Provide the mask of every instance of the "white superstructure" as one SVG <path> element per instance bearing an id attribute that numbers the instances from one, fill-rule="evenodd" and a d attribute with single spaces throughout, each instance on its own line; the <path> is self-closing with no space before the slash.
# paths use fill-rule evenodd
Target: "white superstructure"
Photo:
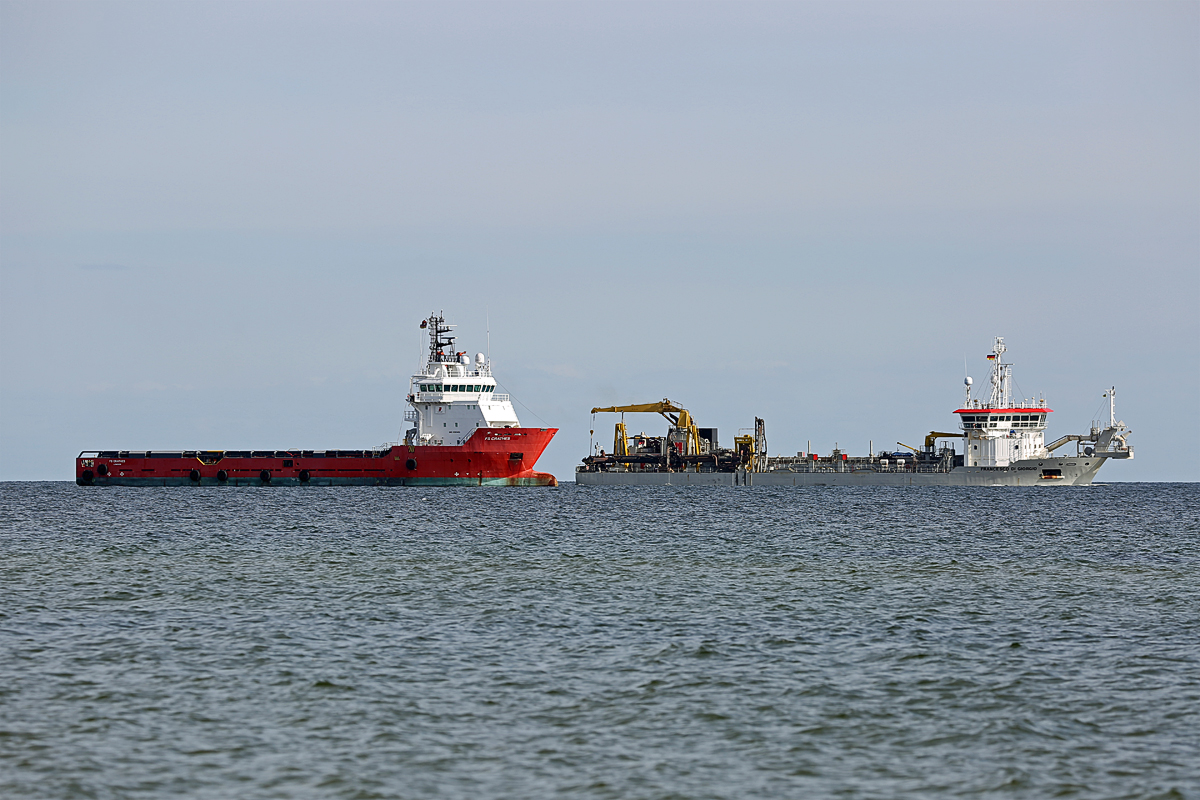
<path id="1" fill-rule="evenodd" d="M 1012 394 L 1012 364 L 1004 362 L 1003 358 L 1006 348 L 1002 337 L 996 337 L 992 351 L 987 358 L 992 362 L 990 393 L 987 400 L 971 398 L 972 385 L 970 377 L 966 382 L 966 401 L 963 408 L 956 410 L 965 439 L 964 465 L 968 467 L 1004 467 L 1014 462 L 1047 456 L 1044 439 L 1048 414 L 1052 412 L 1043 398 L 1015 400 Z"/>
<path id="2" fill-rule="evenodd" d="M 405 420 L 417 424 L 406 432 L 405 441 L 411 445 L 460 446 L 477 428 L 518 428 L 520 424 L 508 393 L 498 393 L 490 362 L 482 352 L 475 355 L 474 364 L 466 352 L 454 352 L 453 347 L 455 337 L 449 335 L 455 326 L 446 324 L 441 314 L 433 314 L 421 324 L 430 335 L 429 357 L 425 367 L 411 377 L 408 401 L 412 408 L 405 412 Z"/>

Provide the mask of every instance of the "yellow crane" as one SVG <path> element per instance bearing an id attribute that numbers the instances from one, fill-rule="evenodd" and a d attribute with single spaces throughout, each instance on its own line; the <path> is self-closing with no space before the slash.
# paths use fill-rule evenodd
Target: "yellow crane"
<path id="1" fill-rule="evenodd" d="M 925 437 L 925 450 L 931 452 L 938 438 L 964 438 L 966 434 L 958 433 L 951 433 L 932 431 Z M 901 446 L 909 449 L 916 453 L 922 452 L 916 448 L 901 442 L 896 442 Z"/>
<path id="2" fill-rule="evenodd" d="M 966 434 L 960 433 L 951 433 L 932 431 L 925 437 L 925 448 L 931 452 L 935 444 L 936 439 L 941 438 L 964 438 Z"/>
<path id="3" fill-rule="evenodd" d="M 658 413 L 668 420 L 674 428 L 684 430 L 686 435 L 686 455 L 700 455 L 700 446 L 698 429 L 688 410 L 665 398 L 655 403 L 593 408 L 590 413 Z M 628 437 L 623 419 L 615 426 L 614 455 L 628 455 Z"/>

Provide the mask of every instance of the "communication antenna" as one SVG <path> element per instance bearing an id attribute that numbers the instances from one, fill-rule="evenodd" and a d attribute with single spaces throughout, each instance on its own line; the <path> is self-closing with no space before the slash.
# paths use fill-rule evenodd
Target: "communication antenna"
<path id="1" fill-rule="evenodd" d="M 491 365 L 490 352 L 490 307 L 485 305 L 485 324 L 487 336 L 487 355 L 489 370 Z"/>

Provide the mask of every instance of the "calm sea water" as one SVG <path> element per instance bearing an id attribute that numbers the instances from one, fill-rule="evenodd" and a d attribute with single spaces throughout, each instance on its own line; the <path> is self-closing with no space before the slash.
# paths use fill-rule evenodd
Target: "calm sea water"
<path id="1" fill-rule="evenodd" d="M 87 489 L 60 483 L 0 484 L 0 796 L 11 798 L 401 798 L 1200 797 L 1200 488 L 1195 483 L 1043 489 L 391 489 Z"/>

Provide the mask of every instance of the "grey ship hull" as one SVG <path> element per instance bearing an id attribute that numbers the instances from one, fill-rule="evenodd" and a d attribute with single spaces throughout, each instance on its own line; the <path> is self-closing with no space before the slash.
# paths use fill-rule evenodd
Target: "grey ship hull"
<path id="1" fill-rule="evenodd" d="M 784 470 L 761 472 L 738 470 L 734 472 L 576 471 L 576 484 L 586 486 L 933 486 L 1044 486 L 1089 485 L 1108 456 L 1093 455 L 1020 461 L 1006 467 L 957 467 L 947 472 L 880 471 L 865 470 L 794 472 Z M 1044 477 L 1047 470 L 1061 470 L 1061 477 Z"/>

